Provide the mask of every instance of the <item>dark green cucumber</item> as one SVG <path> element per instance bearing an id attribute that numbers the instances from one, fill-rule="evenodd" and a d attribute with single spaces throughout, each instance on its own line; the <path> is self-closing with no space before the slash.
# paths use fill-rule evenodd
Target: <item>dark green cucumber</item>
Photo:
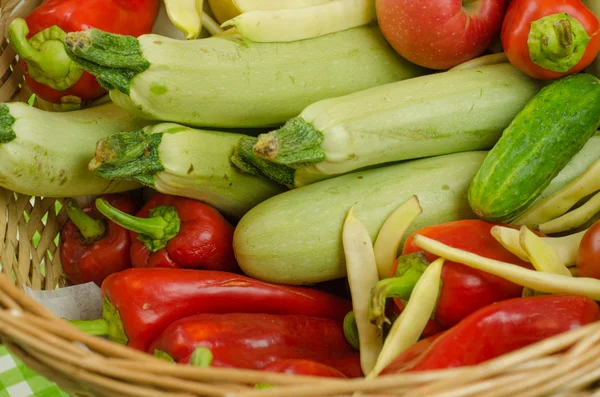
<path id="1" fill-rule="evenodd" d="M 470 186 L 468 197 L 471 208 L 479 217 L 491 221 L 509 222 L 524 212 L 549 184 L 552 180 L 595 133 L 600 125 L 600 81 L 594 76 L 587 74 L 578 74 L 564 77 L 551 83 L 543 89 L 527 104 L 506 129 L 501 138 L 489 153 Z"/>

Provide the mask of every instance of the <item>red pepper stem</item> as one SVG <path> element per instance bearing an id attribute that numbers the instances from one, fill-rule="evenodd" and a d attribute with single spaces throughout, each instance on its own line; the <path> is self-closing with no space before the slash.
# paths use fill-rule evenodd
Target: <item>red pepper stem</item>
<path id="1" fill-rule="evenodd" d="M 531 60 L 537 65 L 545 69 L 561 73 L 565 73 L 578 64 L 582 58 L 591 39 L 581 22 L 564 11 L 563 13 L 549 15 L 532 22 L 527 43 Z"/>
<path id="2" fill-rule="evenodd" d="M 153 208 L 150 212 L 148 218 L 139 218 L 121 211 L 113 207 L 105 200 L 101 199 L 96 199 L 96 205 L 97 209 L 110 220 L 128 230 L 139 233 L 138 239 L 143 242 L 150 251 L 155 252 L 164 247 L 170 239 L 176 236 L 179 232 L 181 222 L 179 217 L 175 208 L 171 206 L 161 206 Z"/>
<path id="3" fill-rule="evenodd" d="M 105 236 L 106 230 L 104 223 L 100 220 L 95 219 L 85 213 L 75 200 L 68 200 L 66 204 L 66 210 L 69 218 L 77 227 L 83 238 L 87 241 L 95 241 L 100 239 Z"/>
<path id="4" fill-rule="evenodd" d="M 28 40 L 29 29 L 25 20 L 21 18 L 16 18 L 9 24 L 8 31 L 10 44 L 20 58 L 27 63 L 29 76 L 38 82 L 56 90 L 63 91 L 74 85 L 82 77 L 83 69 L 69 58 L 64 47 L 64 42 L 66 35 L 64 31 L 56 26 L 52 26 L 36 34 Z"/>
<path id="5" fill-rule="evenodd" d="M 212 351 L 208 348 L 201 346 L 195 349 L 192 354 L 190 358 L 190 365 L 196 367 L 209 368 L 213 360 L 213 356 Z"/>
<path id="6" fill-rule="evenodd" d="M 102 318 L 94 320 L 69 320 L 70 323 L 74 325 L 86 334 L 94 336 L 107 336 L 109 333 L 109 325 L 107 320 Z"/>
<path id="7" fill-rule="evenodd" d="M 390 323 L 385 313 L 387 298 L 397 298 L 407 301 L 428 264 L 427 260 L 421 251 L 401 256 L 398 260 L 398 267 L 394 277 L 381 280 L 377 283 L 372 292 L 369 304 L 369 317 L 371 322 L 381 328 L 386 323 Z"/>

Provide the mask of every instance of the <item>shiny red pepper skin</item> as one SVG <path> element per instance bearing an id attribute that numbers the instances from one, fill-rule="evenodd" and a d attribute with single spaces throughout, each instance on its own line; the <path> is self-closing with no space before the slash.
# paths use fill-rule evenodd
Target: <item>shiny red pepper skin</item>
<path id="1" fill-rule="evenodd" d="M 279 315 L 255 313 L 228 313 L 226 314 L 202 314 L 185 318 L 173 323 L 151 344 L 148 353 L 153 354 L 157 350 L 166 353 L 178 363 L 188 363 L 193 351 L 200 346 L 210 349 L 213 355 L 211 367 L 227 367 L 251 369 L 261 369 L 277 360 L 284 359 L 308 359 L 331 366 L 349 377 L 359 377 L 363 375 L 360 365 L 359 353 L 350 346 L 346 340 L 340 322 L 329 319 L 296 315 Z"/>
<path id="2" fill-rule="evenodd" d="M 593 12 L 585 6 L 581 0 L 513 0 L 507 10 L 503 23 L 501 34 L 502 44 L 508 59 L 515 67 L 525 74 L 537 79 L 552 80 L 557 79 L 569 74 L 580 72 L 594 61 L 600 50 L 600 22 Z M 567 13 L 581 24 L 590 38 L 590 42 L 586 46 L 585 51 L 580 61 L 565 72 L 559 72 L 547 69 L 533 62 L 528 44 L 532 23 L 548 16 L 562 13 Z"/>
<path id="3" fill-rule="evenodd" d="M 318 376 L 323 377 L 346 378 L 344 374 L 338 370 L 332 367 L 315 361 L 303 359 L 281 359 L 273 362 L 263 368 L 264 371 L 282 373 L 293 375 Z"/>
<path id="4" fill-rule="evenodd" d="M 455 262 L 445 261 L 442 272 L 442 285 L 440 296 L 434 318 L 445 328 L 455 325 L 468 315 L 481 308 L 496 302 L 521 296 L 523 287 L 494 275 L 477 270 Z M 494 224 L 478 220 L 462 220 L 424 228 L 414 233 L 407 239 L 403 251 L 403 255 L 422 250 L 413 243 L 413 238 L 417 233 L 441 242 L 455 248 L 462 249 L 488 258 L 506 262 L 533 269 L 530 263 L 524 262 L 504 248 L 501 244 L 496 241 L 490 232 Z M 438 257 L 425 251 L 427 261 L 433 262 Z M 393 267 L 392 274 L 397 270 Z M 396 301 L 400 306 L 403 303 Z"/>
<path id="5" fill-rule="evenodd" d="M 102 285 L 102 293 L 118 311 L 126 334 L 129 340 L 128 346 L 145 351 L 150 343 L 167 327 L 174 322 L 186 317 L 203 313 L 249 313 L 294 314 L 334 319 L 341 322 L 346 314 L 352 309 L 351 302 L 326 293 L 305 287 L 294 287 L 263 282 L 244 276 L 225 272 L 182 269 L 131 269 L 109 276 Z"/>
<path id="6" fill-rule="evenodd" d="M 93 282 L 100 286 L 105 278 L 112 274 L 131 267 L 130 253 L 131 241 L 128 231 L 120 226 L 104 218 L 92 204 L 83 208 L 84 212 L 94 218 L 104 220 L 106 231 L 105 235 L 98 240 L 91 242 L 86 242 L 82 237 L 76 225 L 70 220 L 66 222 L 61 231 L 61 238 L 60 251 L 62 266 L 66 276 L 74 284 Z M 102 197 L 118 209 L 131 214 L 136 212 L 139 208 L 137 202 L 129 196 L 120 194 L 110 194 Z"/>
<path id="7" fill-rule="evenodd" d="M 478 364 L 567 331 L 587 325 L 600 319 L 600 311 L 598 306 L 593 300 L 583 297 L 549 295 L 533 297 L 512 299 L 496 303 L 483 308 L 468 316 L 454 327 L 442 333 L 423 340 L 399 355 L 382 371 L 381 375 L 405 372 L 421 371 L 459 367 Z"/>
<path id="8" fill-rule="evenodd" d="M 167 243 L 166 247 L 152 253 L 144 243 L 137 239 L 138 233 L 131 232 L 132 243 L 131 256 L 133 267 L 140 267 L 193 268 L 205 270 L 239 271 L 232 247 L 234 228 L 215 208 L 196 200 L 159 193 L 153 196 L 141 209 L 136 216 L 142 218 L 147 218 L 151 209 L 161 206 L 171 206 L 175 208 L 181 220 L 180 232 Z"/>
<path id="9" fill-rule="evenodd" d="M 133 36 L 137 37 L 151 32 L 158 15 L 160 0 L 48 0 L 31 12 L 29 16 L 25 19 L 29 28 L 28 39 L 39 32 L 52 26 L 57 26 L 67 33 L 86 30 L 90 28 L 96 28 L 107 32 Z M 99 84 L 94 76 L 86 72 L 75 85 L 64 91 L 55 90 L 30 78 L 27 73 L 27 66 L 26 62 L 20 62 L 28 86 L 37 95 L 47 101 L 54 103 L 61 103 L 61 98 L 65 96 L 75 96 L 85 100 L 96 99 L 106 92 Z"/>

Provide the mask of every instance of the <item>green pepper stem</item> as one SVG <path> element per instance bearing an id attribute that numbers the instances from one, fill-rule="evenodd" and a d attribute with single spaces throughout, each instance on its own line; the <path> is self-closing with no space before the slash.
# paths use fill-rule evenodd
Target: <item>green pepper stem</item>
<path id="1" fill-rule="evenodd" d="M 190 365 L 196 367 L 209 368 L 213 360 L 213 356 L 212 351 L 208 348 L 201 346 L 195 349 L 192 354 L 190 358 Z"/>
<path id="2" fill-rule="evenodd" d="M 344 318 L 343 323 L 343 329 L 345 337 L 348 343 L 356 350 L 360 350 L 358 331 L 353 311 L 349 311 Z"/>
<path id="3" fill-rule="evenodd" d="M 152 355 L 162 360 L 172 363 L 176 363 L 174 359 L 167 353 L 161 350 L 155 349 Z"/>
<path id="4" fill-rule="evenodd" d="M 82 77 L 83 69 L 71 60 L 67 54 L 64 47 L 65 32 L 56 26 L 49 27 L 38 33 L 28 40 L 29 29 L 25 20 L 21 18 L 16 18 L 9 25 L 8 30 L 9 40 L 12 47 L 22 60 L 27 63 L 29 76 L 38 82 L 56 90 L 63 91 L 74 85 Z"/>
<path id="5" fill-rule="evenodd" d="M 136 217 L 121 211 L 112 206 L 105 199 L 96 199 L 96 206 L 100 212 L 112 221 L 129 230 L 138 233 L 142 233 L 158 239 L 165 237 L 165 230 L 168 224 L 162 217 L 146 218 L 142 218 Z"/>
<path id="6" fill-rule="evenodd" d="M 581 22 L 567 13 L 560 13 L 546 16 L 531 23 L 531 26 L 528 39 L 528 46 L 531 60 L 539 66 L 551 71 L 565 73 L 578 64 L 582 58 L 591 39 Z"/>
<path id="7" fill-rule="evenodd" d="M 106 230 L 104 223 L 100 220 L 95 219 L 85 213 L 75 200 L 68 200 L 66 204 L 66 210 L 69 218 L 77 227 L 83 238 L 87 241 L 95 241 L 105 236 Z"/>
<path id="8" fill-rule="evenodd" d="M 155 252 L 165 247 L 168 241 L 179 233 L 181 221 L 175 208 L 171 206 L 161 206 L 153 208 L 150 212 L 148 218 L 139 218 L 121 211 L 113 207 L 104 199 L 98 198 L 96 201 L 96 206 L 100 212 L 112 221 L 126 229 L 134 232 L 139 233 L 138 239 L 143 242 L 151 252 Z"/>
<path id="9" fill-rule="evenodd" d="M 72 324 L 88 335 L 97 336 L 105 336 L 109 335 L 109 324 L 107 320 L 100 318 L 102 319 L 90 320 L 67 320 Z"/>
<path id="10" fill-rule="evenodd" d="M 398 260 L 398 267 L 394 277 L 380 280 L 372 290 L 371 299 L 369 303 L 369 320 L 380 328 L 386 323 L 390 323 L 385 313 L 387 298 L 398 298 L 407 302 L 415 286 L 421 277 L 427 266 L 428 262 L 421 251 L 401 256 Z"/>

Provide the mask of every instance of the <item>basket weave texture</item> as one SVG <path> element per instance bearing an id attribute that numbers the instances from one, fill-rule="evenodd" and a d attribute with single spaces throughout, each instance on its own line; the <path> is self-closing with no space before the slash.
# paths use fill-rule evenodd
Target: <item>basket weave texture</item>
<path id="1" fill-rule="evenodd" d="M 89 336 L 47 311 L 24 293 L 23 285 L 37 290 L 44 289 L 51 290 L 65 285 L 57 244 L 57 235 L 67 218 L 59 199 L 31 197 L 0 188 L 0 262 L 4 277 L 0 277 L 0 336 L 3 344 L 35 371 L 57 383 L 61 388 L 75 396 L 108 397 L 124 397 L 262 396 L 283 397 L 318 396 L 351 396 L 358 392 L 365 396 L 446 397 L 498 397 L 509 396 L 532 397 L 536 396 L 569 397 L 600 396 L 600 322 L 555 337 L 474 367 L 389 376 L 368 380 L 363 379 L 347 380 L 294 376 L 258 371 L 217 368 L 206 369 L 168 363 L 151 356 L 96 337 Z M 15 54 L 6 42 L 5 27 L 11 18 L 25 15 L 42 1 L 0 0 L 0 102 L 26 101 L 32 93 L 23 85 L 23 76 L 15 60 Z M 252 384 L 271 383 L 277 388 L 261 390 L 252 389 Z M 18 12 L 12 13 L 19 4 Z"/>

